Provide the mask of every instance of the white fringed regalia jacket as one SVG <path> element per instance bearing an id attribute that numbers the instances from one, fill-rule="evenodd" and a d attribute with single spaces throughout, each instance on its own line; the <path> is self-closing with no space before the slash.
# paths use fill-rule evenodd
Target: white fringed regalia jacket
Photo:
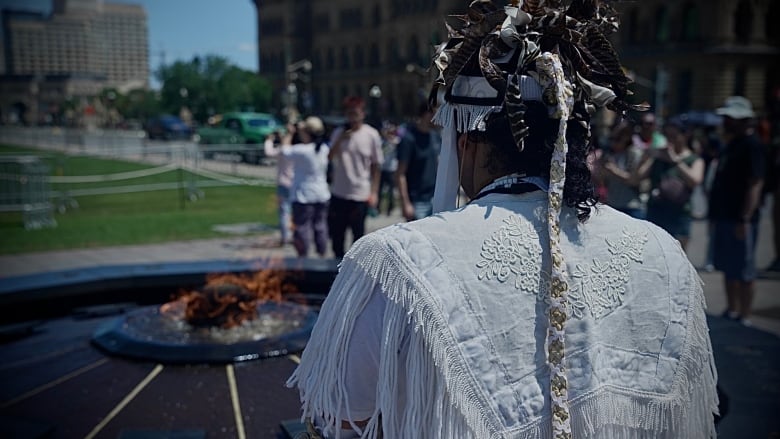
<path id="1" fill-rule="evenodd" d="M 327 437 L 339 437 L 341 421 L 369 421 L 358 431 L 365 438 L 550 438 L 549 378 L 544 347 L 547 319 L 545 315 L 550 266 L 546 221 L 547 193 L 539 191 L 520 195 L 491 194 L 461 208 L 415 222 L 395 225 L 365 236 L 346 254 L 299 366 L 287 384 L 300 388 L 304 417 L 315 419 Z M 714 436 L 713 413 L 717 412 L 716 373 L 705 315 L 701 280 L 676 241 L 659 228 L 599 204 L 585 223 L 578 222 L 572 209 L 561 213 L 561 241 L 569 278 L 566 362 L 572 438 L 705 438 Z"/>

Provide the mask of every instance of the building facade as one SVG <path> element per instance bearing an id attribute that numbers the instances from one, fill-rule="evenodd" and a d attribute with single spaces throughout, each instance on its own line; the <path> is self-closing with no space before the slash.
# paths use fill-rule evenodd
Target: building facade
<path id="1" fill-rule="evenodd" d="M 340 113 L 340 103 L 346 95 L 364 96 L 374 116 L 398 118 L 414 115 L 418 104 L 424 101 L 433 73 L 428 71 L 435 46 L 447 35 L 442 16 L 460 11 L 461 2 L 450 0 L 395 0 L 389 1 L 341 0 L 334 2 L 319 0 L 254 0 L 258 11 L 258 38 L 260 74 L 270 77 L 276 89 L 275 104 L 284 107 L 292 97 L 301 112 L 327 115 Z M 309 59 L 311 70 L 298 71 L 294 63 Z M 296 91 L 297 96 L 291 96 L 290 90 Z"/>
<path id="2" fill-rule="evenodd" d="M 148 87 L 149 76 L 147 19 L 145 10 L 139 5 L 105 3 L 101 0 L 54 0 L 51 15 L 4 9 L 2 17 L 4 69 L 0 82 L 7 83 L 5 89 L 30 88 L 34 90 L 60 90 L 61 94 L 42 101 L 42 93 L 8 94 L 0 97 L 0 110 L 3 116 L 32 123 L 50 119 L 52 111 L 60 109 L 63 102 L 95 96 L 80 94 L 111 87 L 124 91 Z M 22 107 L 28 114 L 17 114 Z"/>
<path id="3" fill-rule="evenodd" d="M 368 101 L 370 110 L 381 117 L 403 118 L 413 116 L 433 79 L 432 72 L 428 71 L 434 47 L 447 37 L 443 16 L 463 12 L 468 2 L 459 0 L 253 0 L 257 8 L 259 73 L 270 78 L 276 88 L 275 103 L 280 109 L 293 101 L 302 112 L 321 114 L 338 114 L 341 100 L 345 95 L 360 95 Z M 690 110 L 710 110 L 720 105 L 725 97 L 734 94 L 746 95 L 761 111 L 768 96 L 778 86 L 780 54 L 777 29 L 779 0 L 692 0 L 686 1 L 644 0 L 640 2 L 617 3 L 621 16 L 621 31 L 613 37 L 624 64 L 637 79 L 633 87 L 637 102 L 648 101 L 660 115 L 675 114 Z M 310 60 L 309 71 L 298 71 L 302 60 Z"/>
<path id="4" fill-rule="evenodd" d="M 622 63 L 634 73 L 636 80 L 633 90 L 638 100 L 645 100 L 653 106 L 655 112 L 663 116 L 673 115 L 692 110 L 710 110 L 720 106 L 728 95 L 741 95 L 750 99 L 758 110 L 762 111 L 773 94 L 780 90 L 780 30 L 777 26 L 780 15 L 780 3 L 776 0 L 693 0 L 674 2 L 659 0 L 620 3 L 621 29 L 616 38 L 616 44 L 620 49 Z"/>

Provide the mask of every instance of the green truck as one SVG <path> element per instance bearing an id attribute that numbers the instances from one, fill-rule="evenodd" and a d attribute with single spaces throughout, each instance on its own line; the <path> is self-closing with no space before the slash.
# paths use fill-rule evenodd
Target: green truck
<path id="1" fill-rule="evenodd" d="M 268 135 L 283 128 L 279 121 L 271 114 L 248 112 L 234 112 L 232 113 L 225 113 L 217 123 L 198 129 L 196 135 L 202 151 L 205 158 L 209 159 L 214 157 L 215 153 L 223 152 L 230 153 L 238 153 L 244 162 L 259 164 L 264 157 L 263 143 Z"/>

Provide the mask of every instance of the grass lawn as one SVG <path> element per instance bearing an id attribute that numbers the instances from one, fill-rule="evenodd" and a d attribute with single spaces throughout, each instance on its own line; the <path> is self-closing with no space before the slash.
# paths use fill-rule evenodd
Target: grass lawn
<path id="1" fill-rule="evenodd" d="M 212 230 L 213 225 L 249 222 L 259 222 L 275 226 L 278 221 L 274 187 L 227 186 L 202 188 L 205 197 L 194 202 L 188 201 L 182 207 L 180 191 L 166 190 L 122 194 L 98 195 L 77 197 L 78 208 L 55 214 L 58 227 L 38 230 L 24 230 L 21 213 L 0 213 L 0 255 L 46 250 L 138 244 L 225 236 Z M 107 174 L 150 168 L 143 164 L 83 157 L 63 157 L 59 154 L 44 151 L 43 156 L 51 164 L 62 163 L 66 165 L 55 175 L 84 175 Z M 177 171 L 122 182 L 122 184 L 139 184 L 178 181 Z M 28 153 L 32 150 L 0 146 L 0 153 Z"/>

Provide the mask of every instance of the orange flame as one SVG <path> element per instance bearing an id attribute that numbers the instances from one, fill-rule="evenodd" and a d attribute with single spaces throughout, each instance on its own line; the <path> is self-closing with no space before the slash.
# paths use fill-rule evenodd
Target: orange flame
<path id="1" fill-rule="evenodd" d="M 189 291 L 180 291 L 178 297 L 160 307 L 160 312 L 182 319 L 195 326 L 219 326 L 223 328 L 230 328 L 240 325 L 243 321 L 256 319 L 258 303 L 268 301 L 281 302 L 286 294 L 297 293 L 297 287 L 290 282 L 290 273 L 281 269 L 268 268 L 249 274 L 211 274 L 207 276 L 205 286 L 199 290 Z"/>

